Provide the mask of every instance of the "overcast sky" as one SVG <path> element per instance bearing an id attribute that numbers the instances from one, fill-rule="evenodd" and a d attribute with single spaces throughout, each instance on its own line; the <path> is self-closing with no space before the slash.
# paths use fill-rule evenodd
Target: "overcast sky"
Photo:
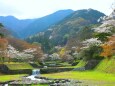
<path id="1" fill-rule="evenodd" d="M 113 0 L 0 0 L 0 16 L 3 16 L 12 15 L 16 17 L 21 19 L 32 18 L 36 18 L 44 16 L 52 13 L 58 10 L 69 9 L 77 10 L 82 9 L 86 9 L 90 8 L 98 10 L 106 14 L 107 15 L 109 15 L 111 11 L 111 4 L 115 1 Z"/>

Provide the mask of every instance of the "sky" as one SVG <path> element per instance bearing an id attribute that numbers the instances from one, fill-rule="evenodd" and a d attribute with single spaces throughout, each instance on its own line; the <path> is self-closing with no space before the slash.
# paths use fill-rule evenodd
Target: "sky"
<path id="1" fill-rule="evenodd" d="M 16 17 L 20 19 L 26 19 L 30 18 L 29 19 L 42 17 L 46 15 L 50 14 L 59 10 L 70 9 L 74 10 L 87 9 L 91 8 L 102 12 L 106 14 L 107 15 L 109 15 L 111 12 L 112 11 L 111 6 L 114 1 L 115 0 L 0 0 L 0 16 L 6 16 L 11 15 Z"/>

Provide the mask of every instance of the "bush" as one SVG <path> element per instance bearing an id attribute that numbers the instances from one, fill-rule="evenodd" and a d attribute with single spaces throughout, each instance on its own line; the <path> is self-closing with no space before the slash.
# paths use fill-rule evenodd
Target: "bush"
<path id="1" fill-rule="evenodd" d="M 75 66 L 80 62 L 74 62 L 70 65 Z"/>
<path id="2" fill-rule="evenodd" d="M 109 36 L 113 35 L 110 33 L 97 33 L 93 35 L 97 38 L 99 39 L 97 40 L 106 41 L 107 41 L 108 37 Z"/>
<path id="3" fill-rule="evenodd" d="M 91 46 L 88 48 L 84 49 L 80 52 L 79 57 L 85 59 L 85 60 L 96 59 L 100 59 L 101 55 L 100 57 L 100 53 L 101 53 L 103 49 L 99 46 Z"/>

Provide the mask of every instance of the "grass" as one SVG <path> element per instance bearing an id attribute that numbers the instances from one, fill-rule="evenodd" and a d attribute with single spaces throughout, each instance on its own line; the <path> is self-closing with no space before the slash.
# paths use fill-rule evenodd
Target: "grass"
<path id="1" fill-rule="evenodd" d="M 87 63 L 87 61 L 82 60 L 77 62 L 79 62 L 76 66 L 72 66 L 70 65 L 65 67 L 73 68 L 77 68 L 84 67 Z"/>
<path id="2" fill-rule="evenodd" d="M 108 60 L 109 59 L 106 59 L 102 60 L 97 66 L 94 70 L 90 71 L 77 71 L 63 72 L 57 73 L 47 74 L 43 74 L 42 76 L 50 78 L 62 78 L 73 79 L 78 80 L 85 81 L 85 83 L 98 83 L 102 85 L 95 85 L 97 86 L 115 86 L 115 57 L 112 58 Z M 5 63 L 8 67 L 9 68 L 13 70 L 16 69 L 23 69 L 30 68 L 31 70 L 32 66 L 27 63 Z M 20 76 L 24 76 L 22 75 L 1 75 L 0 78 L 0 82 L 2 82 L 12 80 L 20 79 Z M 65 66 L 66 67 L 71 68 L 69 67 L 76 68 L 77 68 L 85 66 L 87 62 L 82 60 L 75 66 Z M 40 85 L 31 85 L 34 86 L 48 86 L 46 85 L 38 84 Z M 64 66 L 65 64 L 67 65 L 67 63 L 63 63 Z M 94 86 L 94 85 L 90 85 L 93 86 Z M 81 84 L 80 86 L 82 86 Z"/>
<path id="3" fill-rule="evenodd" d="M 84 80 L 96 80 L 109 81 L 115 81 L 115 75 L 113 74 L 104 73 L 95 71 L 87 71 L 81 72 L 75 71 L 72 71 L 68 72 L 63 72 L 59 73 L 47 74 L 43 74 L 43 76 L 53 78 L 66 78 L 71 79 Z"/>
<path id="4" fill-rule="evenodd" d="M 95 69 L 96 70 L 88 71 L 77 71 L 63 72 L 59 73 L 47 74 L 43 74 L 43 76 L 51 78 L 66 78 L 70 79 L 85 80 L 99 81 L 110 82 L 115 82 L 115 58 L 111 57 L 113 58 L 109 60 L 107 59 L 105 59 L 100 62 Z M 82 60 L 75 66 L 73 66 L 73 68 L 77 68 L 85 66 L 87 62 Z"/>
<path id="5" fill-rule="evenodd" d="M 77 67 L 83 67 L 88 63 L 86 61 L 82 60 L 77 64 L 76 68 Z"/>
<path id="6" fill-rule="evenodd" d="M 108 85 L 97 85 L 98 86 L 114 86 L 115 82 L 115 74 L 111 74 L 95 71 L 87 71 L 81 72 L 75 71 L 72 71 L 68 72 L 62 72 L 60 73 L 46 74 L 41 75 L 46 77 L 53 78 L 62 78 L 66 79 L 64 78 L 71 79 L 79 80 L 83 81 L 87 81 L 87 84 L 89 82 L 90 83 L 94 81 L 102 83 L 102 82 L 106 83 L 105 82 L 107 83 L 105 84 L 110 83 L 111 84 Z M 17 80 L 21 79 L 21 76 L 26 76 L 23 74 L 21 75 L 1 75 L 0 78 L 0 82 L 3 82 L 11 80 Z M 41 84 L 37 85 L 31 85 L 34 86 L 47 86 L 49 85 L 44 85 Z M 112 85 L 111 82 L 112 83 L 113 83 Z M 80 86 L 82 86 L 81 84 Z M 92 84 L 91 86 L 93 86 Z"/>
<path id="7" fill-rule="evenodd" d="M 15 70 L 28 69 L 33 69 L 33 68 L 30 64 L 26 63 L 3 63 L 11 70 Z"/>
<path id="8" fill-rule="evenodd" d="M 15 75 L 1 75 L 0 78 L 0 82 L 4 82 L 12 80 L 17 80 L 21 79 L 21 77 L 26 75 L 27 74 L 23 74 L 17 75 L 19 74 Z"/>
<path id="9" fill-rule="evenodd" d="M 95 83 L 96 85 L 97 86 L 115 86 L 115 74 L 111 74 L 95 71 L 87 71 L 81 72 L 75 71 L 71 71 L 69 72 L 63 72 L 59 73 L 47 74 L 43 74 L 44 77 L 55 78 L 60 78 L 69 79 L 73 79 L 83 81 L 83 82 L 89 84 L 87 85 L 91 86 L 89 85 L 94 86 Z M 97 85 L 98 82 L 99 85 Z M 82 86 L 81 84 L 80 86 Z M 91 85 L 92 84 L 94 85 Z"/>
<path id="10" fill-rule="evenodd" d="M 115 58 L 113 57 L 110 59 L 105 59 L 100 62 L 95 69 L 95 70 L 104 72 L 109 73 L 114 73 L 115 75 Z"/>

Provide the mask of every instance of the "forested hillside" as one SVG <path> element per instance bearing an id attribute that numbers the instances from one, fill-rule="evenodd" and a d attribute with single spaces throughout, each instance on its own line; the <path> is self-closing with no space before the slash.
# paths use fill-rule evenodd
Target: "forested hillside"
<path id="1" fill-rule="evenodd" d="M 60 53 L 61 57 L 67 59 L 68 57 L 66 56 L 69 56 L 69 60 L 70 58 L 72 59 L 73 57 L 74 61 L 76 59 L 83 59 L 84 61 L 88 61 L 87 65 L 85 65 L 86 69 L 87 67 L 91 67 L 94 64 L 98 64 L 98 60 L 99 61 L 103 59 L 105 59 L 104 62 L 106 62 L 108 60 L 109 63 L 108 63 L 107 62 L 108 67 L 110 67 L 110 65 L 108 64 L 113 64 L 113 61 L 115 53 L 115 20 L 114 15 L 115 17 L 115 13 L 114 11 L 110 14 L 112 15 L 101 17 L 100 21 L 101 20 L 102 20 L 102 24 L 101 24 L 97 26 L 90 27 L 86 27 L 78 32 L 78 34 L 77 34 L 72 37 L 71 38 L 66 45 L 66 46 L 63 47 L 59 53 Z M 109 71 L 113 72 L 115 71 L 112 71 L 112 67 L 111 70 L 109 70 L 105 69 L 105 70 L 111 72 Z M 102 62 L 102 63 L 103 65 L 104 63 Z M 115 67 L 113 66 L 112 66 L 113 68 Z M 101 65 L 100 68 L 102 67 Z M 104 66 L 106 66 L 105 64 Z"/>
<path id="2" fill-rule="evenodd" d="M 85 29 L 93 27 L 96 23 L 97 25 L 100 24 L 97 20 L 101 17 L 106 15 L 104 15 L 104 14 L 98 11 L 91 9 L 85 9 L 83 10 L 79 10 L 73 13 L 57 24 L 50 26 L 47 31 L 39 33 L 35 35 L 31 36 L 30 37 L 26 39 L 26 41 L 31 43 L 36 42 L 40 43 L 41 44 L 44 51 L 47 52 L 47 50 L 51 50 L 51 52 L 52 52 L 55 46 L 61 46 L 59 45 L 64 46 L 66 43 L 67 45 L 68 40 L 72 40 L 70 39 L 72 38 L 79 33 L 80 36 L 81 34 L 81 32 L 79 31 L 85 30 Z M 83 35 L 87 34 L 86 35 L 90 32 L 92 31 L 90 30 L 89 30 Z M 90 34 L 89 35 L 90 37 Z"/>
<path id="3" fill-rule="evenodd" d="M 71 15 L 74 11 L 69 9 L 67 10 L 60 10 L 48 15 L 41 18 L 39 18 L 30 24 L 24 29 L 26 30 L 23 30 L 22 34 L 25 38 L 40 32 L 43 32 L 47 30 L 49 26 L 50 27 L 52 25 L 54 25 L 59 22 L 65 18 L 69 15 Z"/>
<path id="4" fill-rule="evenodd" d="M 14 38 L 6 28 L 5 30 L 5 28 L 0 22 L 0 59 L 1 57 L 0 61 L 2 62 L 6 61 L 10 62 L 11 61 L 16 61 L 18 60 L 26 62 L 24 61 L 31 61 L 29 60 L 34 61 L 42 61 L 43 51 L 42 53 L 41 46 L 39 45 L 34 45 L 33 43 L 33 45 L 21 40 Z"/>

